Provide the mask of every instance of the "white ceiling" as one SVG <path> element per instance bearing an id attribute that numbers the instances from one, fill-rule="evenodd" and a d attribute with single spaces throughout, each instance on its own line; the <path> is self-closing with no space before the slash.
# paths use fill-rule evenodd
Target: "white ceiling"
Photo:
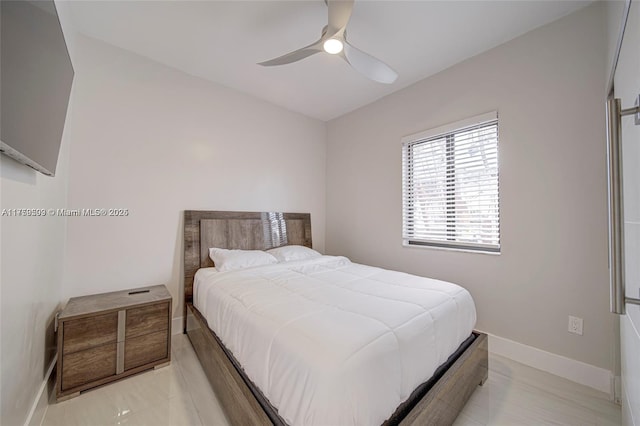
<path id="1" fill-rule="evenodd" d="M 287 1 L 251 1 L 86 1 L 68 2 L 74 26 L 82 33 L 189 73 L 258 97 L 291 110 L 322 120 L 329 120 L 367 104 L 531 30 L 586 6 L 591 1 L 481 1 L 383 1 L 357 0 L 347 30 L 350 43 L 387 63 L 399 73 L 399 79 L 391 86 L 369 81 L 337 57 L 322 53 L 292 64 L 267 68 L 255 64 L 281 55 L 317 40 L 327 20 L 327 9 L 323 0 Z"/>

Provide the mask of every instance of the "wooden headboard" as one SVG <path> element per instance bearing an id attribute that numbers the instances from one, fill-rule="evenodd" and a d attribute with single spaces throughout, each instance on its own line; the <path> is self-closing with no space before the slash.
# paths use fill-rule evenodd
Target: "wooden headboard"
<path id="1" fill-rule="evenodd" d="M 233 249 L 255 249 L 262 250 L 285 245 L 302 245 L 312 248 L 311 224 L 310 213 L 249 212 L 215 211 L 201 211 L 187 210 L 184 214 L 184 279 L 185 305 L 192 302 L 194 275 L 199 268 L 215 266 L 209 257 L 209 248 L 214 247 Z"/>

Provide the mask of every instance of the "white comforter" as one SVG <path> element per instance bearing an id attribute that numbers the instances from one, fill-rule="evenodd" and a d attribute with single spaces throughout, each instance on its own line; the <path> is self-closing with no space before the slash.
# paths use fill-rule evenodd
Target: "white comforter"
<path id="1" fill-rule="evenodd" d="M 384 422 L 418 385 L 430 378 L 436 369 L 470 334 L 476 322 L 475 306 L 469 292 L 455 284 L 352 263 L 345 257 L 323 256 L 315 259 L 218 273 L 213 267 L 198 270 L 195 279 L 194 303 L 207 320 L 210 327 L 241 364 L 249 378 L 260 388 L 285 421 L 291 425 L 378 425 Z"/>

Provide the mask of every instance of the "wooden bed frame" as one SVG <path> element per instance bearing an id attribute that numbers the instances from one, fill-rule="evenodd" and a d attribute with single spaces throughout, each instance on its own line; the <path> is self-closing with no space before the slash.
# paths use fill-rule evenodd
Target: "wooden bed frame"
<path id="1" fill-rule="evenodd" d="M 236 249 L 266 249 L 288 244 L 302 245 L 312 247 L 310 214 L 296 213 L 237 212 L 219 211 L 184 211 L 184 267 L 185 329 L 203 368 L 229 420 L 232 425 L 268 425 L 286 426 L 286 422 L 278 415 L 277 411 L 245 374 L 238 362 L 220 341 L 216 334 L 208 328 L 206 320 L 193 305 L 193 282 L 195 273 L 199 268 L 214 266 L 208 255 L 208 247 Z M 482 385 L 488 377 L 488 343 L 486 334 L 474 331 L 471 335 L 446 362 L 437 369 L 433 377 L 418 387 L 383 425 L 390 426 L 446 425 L 452 423 L 478 385 Z"/>

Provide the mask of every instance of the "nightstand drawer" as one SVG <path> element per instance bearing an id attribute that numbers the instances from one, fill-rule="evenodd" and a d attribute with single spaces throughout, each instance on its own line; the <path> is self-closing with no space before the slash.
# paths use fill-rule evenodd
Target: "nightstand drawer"
<path id="1" fill-rule="evenodd" d="M 157 285 L 133 289 L 71 298 L 64 309 L 58 316 L 58 347 L 56 397 L 58 401 L 78 396 L 82 391 L 133 375 L 146 370 L 166 365 L 170 362 L 172 298 L 164 285 Z"/>
<path id="2" fill-rule="evenodd" d="M 135 308 L 127 309 L 126 314 L 125 338 L 127 339 L 147 334 L 158 331 L 167 330 L 169 327 L 169 303 L 161 303 Z"/>
<path id="3" fill-rule="evenodd" d="M 62 390 L 67 390 L 86 383 L 96 380 L 115 375 L 116 373 L 116 360 L 117 344 L 113 343 L 96 347 L 81 351 L 68 354 L 64 356 L 62 367 Z"/>
<path id="4" fill-rule="evenodd" d="M 161 331 L 152 333 L 126 340 L 124 352 L 124 371 L 129 369 L 168 357 L 168 329 Z"/>
<path id="5" fill-rule="evenodd" d="M 84 318 L 67 321 L 64 326 L 63 345 L 64 354 L 76 352 L 109 343 L 113 343 L 117 342 L 118 315 L 117 311 L 107 314 Z"/>

